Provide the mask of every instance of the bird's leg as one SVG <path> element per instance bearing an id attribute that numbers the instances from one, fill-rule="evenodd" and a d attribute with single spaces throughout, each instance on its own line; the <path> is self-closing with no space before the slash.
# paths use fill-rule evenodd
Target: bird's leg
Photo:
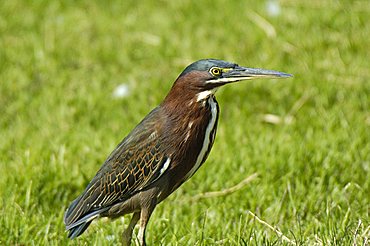
<path id="1" fill-rule="evenodd" d="M 146 245 L 145 238 L 145 232 L 147 224 L 154 209 L 156 203 L 152 204 L 154 205 L 148 207 L 142 208 L 140 218 L 140 226 L 138 234 L 139 245 L 144 246 Z"/>
<path id="2" fill-rule="evenodd" d="M 130 222 L 126 230 L 123 232 L 122 243 L 123 246 L 129 246 L 131 242 L 132 236 L 133 231 L 135 226 L 140 218 L 140 212 L 135 212 L 132 217 Z"/>

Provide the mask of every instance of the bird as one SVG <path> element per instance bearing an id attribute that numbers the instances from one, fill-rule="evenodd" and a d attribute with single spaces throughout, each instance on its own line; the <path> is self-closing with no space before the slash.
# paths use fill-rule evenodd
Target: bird
<path id="1" fill-rule="evenodd" d="M 139 221 L 139 229 L 136 238 L 140 245 L 146 245 L 145 235 L 147 225 L 155 207 L 195 174 L 208 157 L 215 139 L 219 115 L 219 106 L 214 94 L 220 87 L 231 83 L 258 78 L 287 78 L 293 75 L 266 69 L 244 67 L 232 62 L 215 59 L 203 59 L 195 62 L 186 67 L 174 82 L 172 87 L 159 106 L 155 107 L 114 149 L 97 172 L 80 196 L 73 201 L 65 212 L 64 221 L 69 238 L 73 239 L 81 235 L 88 227 L 93 220 L 101 217 L 116 218 L 128 214 L 133 214 L 128 226 L 122 234 L 122 245 L 130 245 L 135 226 Z"/>

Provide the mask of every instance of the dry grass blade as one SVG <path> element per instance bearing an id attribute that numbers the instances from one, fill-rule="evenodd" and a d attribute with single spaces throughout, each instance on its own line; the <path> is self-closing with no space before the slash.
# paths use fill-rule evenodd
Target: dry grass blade
<path id="1" fill-rule="evenodd" d="M 266 226 L 273 231 L 283 240 L 293 245 L 296 245 L 296 243 L 287 237 L 281 232 L 280 231 L 269 224 L 250 211 L 247 212 L 255 218 L 258 222 Z"/>
<path id="2" fill-rule="evenodd" d="M 205 193 L 199 194 L 195 196 L 190 199 L 192 201 L 197 201 L 201 199 L 208 198 L 224 196 L 231 194 L 243 188 L 244 187 L 253 180 L 257 178 L 258 174 L 256 173 L 253 174 L 247 177 L 236 185 L 222 190 L 220 191 L 207 192 Z"/>

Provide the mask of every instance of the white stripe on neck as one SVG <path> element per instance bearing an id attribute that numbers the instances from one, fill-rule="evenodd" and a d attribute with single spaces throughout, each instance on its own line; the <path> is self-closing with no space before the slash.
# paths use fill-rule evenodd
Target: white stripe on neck
<path id="1" fill-rule="evenodd" d="M 208 98 L 210 95 L 215 93 L 216 91 L 216 89 L 212 89 L 212 90 L 203 91 L 197 94 L 197 99 L 196 101 L 198 102 Z"/>
<path id="2" fill-rule="evenodd" d="M 213 97 L 208 97 L 208 102 L 211 108 L 211 117 L 208 124 L 204 137 L 203 143 L 201 151 L 200 151 L 195 164 L 190 171 L 186 174 L 185 179 L 186 180 L 190 178 L 196 171 L 200 166 L 204 157 L 206 154 L 210 144 L 210 135 L 215 126 L 218 113 L 217 106 L 216 102 L 213 99 Z M 202 92 L 198 94 L 198 98 L 199 98 L 199 94 L 204 93 Z"/>

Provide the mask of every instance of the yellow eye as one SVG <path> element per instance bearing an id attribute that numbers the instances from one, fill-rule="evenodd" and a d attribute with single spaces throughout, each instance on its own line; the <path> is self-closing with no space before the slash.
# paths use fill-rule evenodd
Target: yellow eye
<path id="1" fill-rule="evenodd" d="M 221 75 L 221 71 L 222 72 L 220 68 L 216 67 L 212 67 L 210 70 L 210 73 L 215 76 L 217 76 Z"/>

